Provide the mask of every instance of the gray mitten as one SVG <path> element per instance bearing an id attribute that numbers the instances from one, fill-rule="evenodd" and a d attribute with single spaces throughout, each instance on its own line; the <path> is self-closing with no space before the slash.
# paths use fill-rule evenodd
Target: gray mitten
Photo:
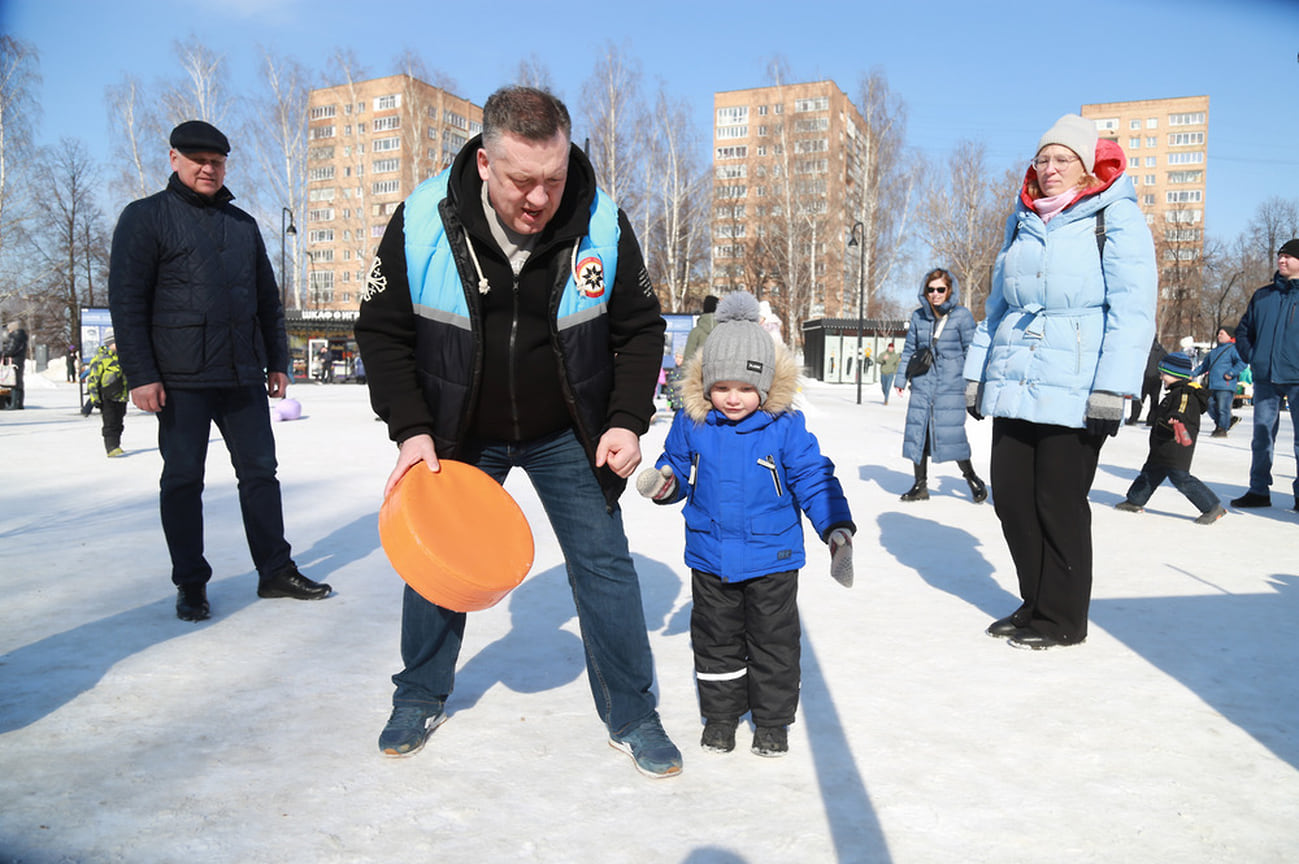
<path id="1" fill-rule="evenodd" d="M 1098 437 L 1105 435 L 1116 436 L 1123 419 L 1125 398 L 1117 394 L 1105 391 L 1093 391 L 1089 396 L 1086 408 L 1086 428 L 1089 433 Z"/>
<path id="2" fill-rule="evenodd" d="M 983 393 L 983 385 L 981 381 L 967 380 L 965 384 L 965 400 L 967 413 L 976 420 L 982 420 L 983 416 L 980 411 L 980 406 Z"/>
<path id="3" fill-rule="evenodd" d="M 636 486 L 638 493 L 657 502 L 668 500 L 674 495 L 677 487 L 677 481 L 670 466 L 665 465 L 661 469 L 651 468 L 644 469 L 637 477 Z"/>
<path id="4" fill-rule="evenodd" d="M 846 529 L 841 527 L 833 530 L 827 540 L 831 554 L 831 576 L 844 587 L 852 587 L 854 579 L 852 556 L 852 534 Z"/>

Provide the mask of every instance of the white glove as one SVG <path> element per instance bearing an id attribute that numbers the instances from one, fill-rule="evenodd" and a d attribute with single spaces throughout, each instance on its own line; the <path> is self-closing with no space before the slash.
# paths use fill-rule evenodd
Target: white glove
<path id="1" fill-rule="evenodd" d="M 828 543 L 831 554 L 831 574 L 833 578 L 845 587 L 853 586 L 854 575 L 852 557 L 852 534 L 845 528 L 840 527 L 833 530 L 828 537 Z"/>
<path id="2" fill-rule="evenodd" d="M 638 493 L 644 497 L 657 501 L 661 501 L 671 498 L 675 493 L 677 486 L 677 481 L 670 466 L 665 465 L 661 469 L 651 468 L 644 469 L 637 477 L 636 486 Z"/>

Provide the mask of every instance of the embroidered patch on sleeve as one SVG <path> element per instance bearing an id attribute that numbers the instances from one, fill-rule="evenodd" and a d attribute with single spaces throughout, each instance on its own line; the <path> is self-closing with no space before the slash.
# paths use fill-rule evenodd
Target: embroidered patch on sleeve
<path id="1" fill-rule="evenodd" d="M 387 285 L 386 275 L 383 274 L 380 258 L 376 255 L 373 260 L 368 274 L 365 288 L 361 296 L 363 302 L 369 300 L 386 289 Z"/>

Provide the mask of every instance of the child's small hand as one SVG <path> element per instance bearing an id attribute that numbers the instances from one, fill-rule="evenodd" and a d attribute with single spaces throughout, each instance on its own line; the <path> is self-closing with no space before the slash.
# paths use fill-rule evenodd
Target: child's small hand
<path id="1" fill-rule="evenodd" d="M 677 489 L 677 481 L 670 466 L 665 465 L 661 469 L 651 468 L 644 469 L 637 477 L 636 486 L 638 493 L 655 501 L 661 501 L 671 498 Z"/>
<path id="2" fill-rule="evenodd" d="M 833 530 L 828 537 L 828 543 L 831 555 L 831 574 L 833 578 L 845 587 L 852 587 L 854 576 L 852 558 L 852 534 L 846 529 L 841 527 Z"/>

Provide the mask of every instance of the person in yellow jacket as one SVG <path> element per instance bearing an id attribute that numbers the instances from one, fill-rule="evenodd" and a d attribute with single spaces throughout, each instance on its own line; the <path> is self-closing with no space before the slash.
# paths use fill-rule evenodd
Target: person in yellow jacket
<path id="1" fill-rule="evenodd" d="M 91 404 L 100 409 L 102 417 L 102 433 L 107 456 L 116 457 L 124 455 L 121 445 L 129 388 L 117 354 L 115 338 L 110 336 L 98 350 L 92 359 L 87 377 L 87 383 Z"/>

